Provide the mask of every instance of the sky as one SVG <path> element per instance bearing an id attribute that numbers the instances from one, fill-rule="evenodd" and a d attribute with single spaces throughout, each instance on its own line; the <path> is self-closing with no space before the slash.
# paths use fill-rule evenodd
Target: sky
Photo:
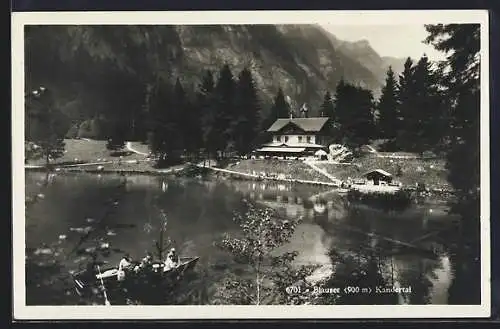
<path id="1" fill-rule="evenodd" d="M 330 25 L 321 24 L 322 27 L 336 36 L 339 40 L 352 41 L 367 40 L 375 51 L 380 55 L 401 58 L 411 57 L 414 59 L 418 59 L 425 53 L 430 60 L 444 60 L 444 54 L 435 50 L 431 45 L 427 45 L 422 42 L 428 35 L 423 25 Z"/>

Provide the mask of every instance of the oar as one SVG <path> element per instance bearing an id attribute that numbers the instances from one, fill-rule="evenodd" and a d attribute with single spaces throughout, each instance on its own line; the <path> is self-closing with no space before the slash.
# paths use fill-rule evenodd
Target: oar
<path id="1" fill-rule="evenodd" d="M 102 286 L 105 299 L 105 304 L 106 306 L 110 306 L 111 305 L 108 299 L 106 289 L 104 285 L 103 278 L 102 280 L 102 275 L 100 270 L 100 266 L 98 264 L 97 266 L 101 283 Z"/>

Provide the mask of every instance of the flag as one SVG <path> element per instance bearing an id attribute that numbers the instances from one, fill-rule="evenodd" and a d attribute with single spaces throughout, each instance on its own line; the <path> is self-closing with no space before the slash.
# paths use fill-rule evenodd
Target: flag
<path id="1" fill-rule="evenodd" d="M 300 111 L 303 112 L 308 112 L 308 108 L 306 103 L 304 103 L 301 108 Z"/>

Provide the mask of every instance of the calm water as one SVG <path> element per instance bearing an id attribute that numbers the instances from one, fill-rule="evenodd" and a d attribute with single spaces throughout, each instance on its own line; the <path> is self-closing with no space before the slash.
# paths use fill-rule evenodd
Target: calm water
<path id="1" fill-rule="evenodd" d="M 373 209 L 348 206 L 340 195 L 320 187 L 262 182 L 218 180 L 203 181 L 145 176 L 94 175 L 66 173 L 51 177 L 47 185 L 42 185 L 47 177 L 42 173 L 26 173 L 26 196 L 43 194 L 43 198 L 28 208 L 26 223 L 26 244 L 28 252 L 42 258 L 56 258 L 64 265 L 59 270 L 59 276 L 64 278 L 69 271 L 77 270 L 87 263 L 80 250 L 102 244 L 109 244 L 112 251 L 106 260 L 114 264 L 118 262 L 124 250 L 129 252 L 134 259 L 142 258 L 147 250 L 152 250 L 153 240 L 158 237 L 157 229 L 161 223 L 160 208 L 167 215 L 167 234 L 181 256 L 200 256 L 200 262 L 196 270 L 208 272 L 213 280 L 222 274 L 230 256 L 214 246 L 214 242 L 221 239 L 224 233 L 238 233 L 238 228 L 232 221 L 233 212 L 242 209 L 244 199 L 252 199 L 278 210 L 288 217 L 303 219 L 290 243 L 279 249 L 299 252 L 297 263 L 322 265 L 313 276 L 318 278 L 332 273 L 335 260 L 329 255 L 332 250 L 362 258 L 366 246 L 376 247 L 388 256 L 394 247 L 379 236 L 407 242 L 411 242 L 451 222 L 440 202 L 412 208 L 402 213 L 387 214 Z M 443 253 L 433 260 L 412 252 L 400 253 L 384 258 L 380 261 L 388 270 L 386 275 L 402 286 L 412 286 L 413 296 L 401 296 L 400 303 L 421 303 L 425 299 L 430 303 L 447 304 L 447 291 L 453 277 L 449 258 Z M 51 290 L 64 283 L 48 283 L 34 273 L 28 273 L 27 300 L 33 303 L 72 303 L 68 289 L 67 300 L 51 301 Z M 90 228 L 94 229 L 83 242 L 82 237 Z M 437 242 L 433 242 L 434 248 L 443 249 Z M 371 232 L 377 234 L 371 238 L 365 234 Z"/>

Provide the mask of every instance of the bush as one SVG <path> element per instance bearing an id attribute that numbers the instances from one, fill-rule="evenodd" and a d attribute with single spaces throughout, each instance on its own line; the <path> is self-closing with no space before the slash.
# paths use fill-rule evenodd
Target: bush
<path id="1" fill-rule="evenodd" d="M 203 168 L 196 166 L 192 164 L 188 164 L 185 168 L 175 174 L 179 177 L 195 177 L 199 175 L 203 177 L 209 174 L 211 171 L 207 168 Z"/>
<path id="2" fill-rule="evenodd" d="M 168 167 L 181 164 L 182 163 L 182 159 L 181 158 L 178 154 L 173 154 L 171 155 L 163 155 L 159 157 L 158 158 L 154 166 L 157 169 L 167 168 Z"/>
<path id="3" fill-rule="evenodd" d="M 125 144 L 124 140 L 114 138 L 116 139 L 109 139 L 106 145 L 106 148 L 111 151 L 120 151 L 124 148 Z"/>
<path id="4" fill-rule="evenodd" d="M 413 199 L 412 195 L 408 192 L 403 190 L 398 191 L 395 193 L 382 193 L 378 192 L 364 193 L 357 190 L 350 190 L 347 195 L 348 200 L 355 203 L 360 202 L 376 208 L 379 208 L 385 210 L 403 210 L 409 207 L 412 203 Z"/>

